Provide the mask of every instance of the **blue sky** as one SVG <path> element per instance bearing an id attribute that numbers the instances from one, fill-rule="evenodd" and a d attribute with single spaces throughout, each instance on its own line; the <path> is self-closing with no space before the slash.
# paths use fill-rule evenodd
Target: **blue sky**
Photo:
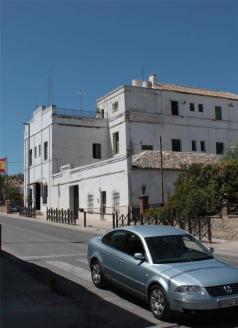
<path id="1" fill-rule="evenodd" d="M 0 59 L 1 73 L 0 96 L 0 157 L 7 155 L 9 162 L 9 173 L 16 173 L 23 170 L 23 122 L 29 120 L 36 105 L 48 104 L 47 80 L 53 67 L 55 104 L 59 107 L 80 109 L 80 97 L 77 92 L 81 87 L 84 91 L 83 102 L 83 110 L 95 110 L 97 98 L 122 84 L 130 84 L 133 78 L 142 78 L 142 63 L 145 76 L 157 72 L 160 81 L 229 91 L 238 93 L 238 1 L 232 1 L 113 1 L 54 1 L 35 1 L 4 1 L 0 2 L 1 55 Z"/>

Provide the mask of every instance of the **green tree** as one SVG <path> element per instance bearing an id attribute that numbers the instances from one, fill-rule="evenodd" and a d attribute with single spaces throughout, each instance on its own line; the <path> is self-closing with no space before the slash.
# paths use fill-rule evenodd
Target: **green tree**
<path id="1" fill-rule="evenodd" d="M 5 187 L 6 178 L 5 176 L 0 174 L 0 202 L 3 202 L 4 201 Z"/>
<path id="2" fill-rule="evenodd" d="M 236 143 L 236 144 L 228 148 L 230 149 L 226 150 L 225 154 L 223 156 L 223 160 L 238 160 L 238 143 Z"/>
<path id="3" fill-rule="evenodd" d="M 188 218 L 214 215 L 220 212 L 223 202 L 224 197 L 225 195 L 229 202 L 234 204 L 238 202 L 238 160 L 220 160 L 217 164 L 209 165 L 193 164 L 182 173 L 179 176 L 175 184 L 175 192 L 168 200 L 164 207 L 157 210 L 157 214 L 161 217 L 167 218 L 172 214 L 182 222 Z M 148 214 L 155 214 L 155 209 L 152 213 Z"/>

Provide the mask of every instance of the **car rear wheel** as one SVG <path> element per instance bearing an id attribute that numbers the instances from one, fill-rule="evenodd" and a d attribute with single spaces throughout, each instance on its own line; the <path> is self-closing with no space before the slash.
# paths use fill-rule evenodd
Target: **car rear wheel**
<path id="1" fill-rule="evenodd" d="M 96 259 L 92 261 L 91 266 L 91 272 L 92 280 L 95 286 L 99 288 L 102 288 L 104 285 L 104 276 L 102 271 L 101 266 L 98 260 L 97 261 Z"/>
<path id="2" fill-rule="evenodd" d="M 166 295 L 162 287 L 158 285 L 153 285 L 150 290 L 149 297 L 149 301 L 151 310 L 155 318 L 163 320 L 168 319 L 170 315 L 169 304 Z"/>

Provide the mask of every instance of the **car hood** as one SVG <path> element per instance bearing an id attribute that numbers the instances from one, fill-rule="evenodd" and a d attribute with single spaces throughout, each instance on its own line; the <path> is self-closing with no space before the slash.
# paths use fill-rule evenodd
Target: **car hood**
<path id="1" fill-rule="evenodd" d="M 168 264 L 154 264 L 156 273 L 162 276 L 166 279 L 171 280 L 176 284 L 183 285 L 188 285 L 210 286 L 228 284 L 234 283 L 238 283 L 238 269 L 215 259 L 208 260 L 193 262 L 188 262 Z"/>

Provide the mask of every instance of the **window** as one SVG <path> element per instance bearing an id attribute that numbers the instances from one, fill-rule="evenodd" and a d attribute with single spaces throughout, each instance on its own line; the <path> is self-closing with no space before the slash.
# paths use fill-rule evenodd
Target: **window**
<path id="1" fill-rule="evenodd" d="M 87 204 L 87 208 L 89 213 L 93 213 L 94 203 L 94 195 L 92 194 L 88 194 Z"/>
<path id="2" fill-rule="evenodd" d="M 222 142 L 216 142 L 216 154 L 223 154 L 224 152 L 224 143 Z"/>
<path id="3" fill-rule="evenodd" d="M 114 112 L 118 110 L 118 101 L 114 102 L 113 101 L 112 108 L 113 113 Z"/>
<path id="4" fill-rule="evenodd" d="M 41 145 L 38 146 L 38 152 L 40 158 L 41 155 Z"/>
<path id="5" fill-rule="evenodd" d="M 197 151 L 197 149 L 196 140 L 192 140 L 192 151 Z"/>
<path id="6" fill-rule="evenodd" d="M 194 103 L 190 103 L 190 111 L 195 111 L 195 107 Z"/>
<path id="7" fill-rule="evenodd" d="M 133 256 L 136 253 L 142 253 L 144 255 L 145 253 L 143 245 L 139 237 L 136 235 L 132 233 L 128 235 L 128 237 L 125 249 L 125 252 L 129 255 Z"/>
<path id="8" fill-rule="evenodd" d="M 37 147 L 34 147 L 34 156 L 36 159 L 37 155 Z"/>
<path id="9" fill-rule="evenodd" d="M 180 152 L 181 150 L 181 140 L 179 139 L 172 139 L 172 151 L 176 151 Z"/>
<path id="10" fill-rule="evenodd" d="M 113 132 L 113 154 L 119 154 L 119 132 L 115 132 L 114 134 Z"/>
<path id="11" fill-rule="evenodd" d="M 177 116 L 179 115 L 179 109 L 178 102 L 176 101 L 171 101 L 171 114 Z"/>
<path id="12" fill-rule="evenodd" d="M 43 184 L 42 191 L 42 202 L 43 204 L 47 204 L 48 194 L 48 186 L 46 183 L 44 186 Z"/>
<path id="13" fill-rule="evenodd" d="M 107 234 L 103 237 L 102 242 L 103 243 L 120 251 L 125 251 L 125 245 L 127 237 L 127 233 L 126 231 L 116 230 L 118 231 L 113 231 Z"/>
<path id="14" fill-rule="evenodd" d="M 215 106 L 215 120 L 222 120 L 222 110 L 220 106 Z"/>
<path id="15" fill-rule="evenodd" d="M 48 141 L 44 142 L 44 160 L 47 160 L 48 158 L 48 142 L 46 142 Z"/>
<path id="16" fill-rule="evenodd" d="M 32 149 L 30 149 L 29 152 L 29 166 L 33 165 L 32 164 Z"/>
<path id="17" fill-rule="evenodd" d="M 151 145 L 142 145 L 141 148 L 143 150 L 151 150 L 152 151 L 153 150 L 153 146 Z"/>
<path id="18" fill-rule="evenodd" d="M 205 141 L 200 141 L 200 146 L 201 152 L 206 152 L 206 150 Z"/>
<path id="19" fill-rule="evenodd" d="M 104 109 L 101 109 L 101 118 L 104 118 Z"/>
<path id="20" fill-rule="evenodd" d="M 113 212 L 119 213 L 120 197 L 120 193 L 118 192 L 113 192 L 113 201 L 112 199 L 113 207 Z"/>
<path id="21" fill-rule="evenodd" d="M 93 158 L 97 159 L 101 159 L 101 144 L 95 143 L 93 145 Z"/>
<path id="22" fill-rule="evenodd" d="M 198 110 L 199 112 L 203 112 L 203 104 L 198 104 Z"/>

